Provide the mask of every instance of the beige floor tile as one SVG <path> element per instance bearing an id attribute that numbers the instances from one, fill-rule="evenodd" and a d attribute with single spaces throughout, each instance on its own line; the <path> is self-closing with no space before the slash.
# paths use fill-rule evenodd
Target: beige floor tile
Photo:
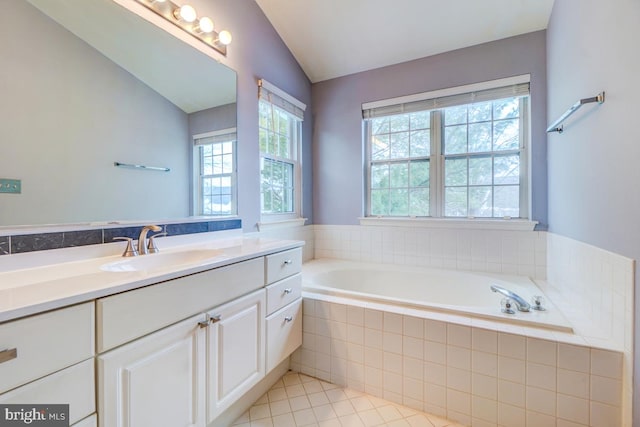
<path id="1" fill-rule="evenodd" d="M 319 422 L 328 420 L 333 418 L 337 418 L 337 415 L 334 410 L 331 404 L 324 405 L 313 407 L 314 414 L 316 418 Z"/>
<path id="2" fill-rule="evenodd" d="M 311 405 L 313 407 L 324 405 L 330 403 L 329 400 L 326 395 L 325 392 L 320 392 L 318 393 L 313 393 L 306 396 L 310 399 L 309 400 Z"/>
<path id="3" fill-rule="evenodd" d="M 342 387 L 302 374 L 289 372 L 275 383 L 266 394 L 260 397 L 249 410 L 244 413 L 234 422 L 233 427 L 371 427 L 375 426 L 386 427 L 462 427 L 457 423 L 367 394 L 351 389 Z"/>

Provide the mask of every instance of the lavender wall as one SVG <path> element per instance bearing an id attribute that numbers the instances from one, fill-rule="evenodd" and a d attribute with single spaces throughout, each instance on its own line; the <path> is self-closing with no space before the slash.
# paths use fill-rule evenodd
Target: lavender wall
<path id="1" fill-rule="evenodd" d="M 193 113 L 188 115 L 189 133 L 191 136 L 205 133 L 220 130 L 236 127 L 237 121 L 237 107 L 235 103 L 211 108 Z"/>
<path id="2" fill-rule="evenodd" d="M 238 159 L 238 213 L 242 218 L 244 231 L 254 231 L 260 216 L 259 185 L 258 109 L 257 86 L 257 79 L 264 78 L 303 102 L 309 106 L 311 102 L 311 84 L 299 65 L 254 0 L 194 0 L 190 2 L 201 15 L 211 16 L 218 29 L 227 29 L 233 34 L 233 41 L 229 48 L 227 58 L 221 58 L 221 62 L 237 71 Z M 303 216 L 309 219 L 308 223 L 312 223 L 312 163 L 311 140 L 313 121 L 310 108 L 307 108 L 303 125 L 302 146 L 303 180 Z"/>
<path id="3" fill-rule="evenodd" d="M 314 184 L 313 189 L 315 222 L 322 224 L 356 224 L 358 217 L 363 215 L 363 161 L 361 103 L 524 74 L 531 74 L 532 126 L 532 218 L 543 224 L 547 223 L 546 141 L 545 127 L 546 115 L 546 82 L 545 31 L 540 31 L 445 53 L 404 63 L 359 73 L 314 84 L 312 88 L 313 110 L 315 129 L 313 139 Z"/>
<path id="4" fill-rule="evenodd" d="M 548 169 L 549 185 L 549 223 L 550 231 L 638 260 L 640 256 L 640 194 L 637 187 L 640 182 L 640 147 L 637 126 L 640 66 L 637 42 L 640 38 L 640 3 L 635 0 L 616 0 L 613 5 L 609 2 L 573 0 L 556 0 L 548 29 L 547 45 L 548 57 L 548 119 L 553 120 L 578 99 L 593 96 L 602 90 L 606 90 L 606 102 L 601 106 L 587 105 L 568 120 L 563 135 L 553 134 L 549 137 Z M 640 316 L 636 316 L 635 335 L 635 371 L 640 373 Z M 633 425 L 640 425 L 640 392 L 635 388 Z M 640 302 L 640 275 L 636 265 L 636 308 Z"/>

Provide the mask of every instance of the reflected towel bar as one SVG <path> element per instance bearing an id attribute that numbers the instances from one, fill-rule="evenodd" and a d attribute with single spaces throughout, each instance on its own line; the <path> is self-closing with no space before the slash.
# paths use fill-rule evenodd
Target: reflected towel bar
<path id="1" fill-rule="evenodd" d="M 562 133 L 563 129 L 562 122 L 565 120 L 578 110 L 583 104 L 598 102 L 596 103 L 600 104 L 604 103 L 605 99 L 605 92 L 603 91 L 594 97 L 581 99 L 574 104 L 559 118 L 552 124 L 547 128 L 546 133 L 555 132 Z"/>
<path id="2" fill-rule="evenodd" d="M 129 164 L 117 162 L 114 162 L 114 166 L 119 167 L 132 168 L 136 169 L 151 170 L 156 171 L 169 172 L 171 168 L 163 167 L 159 167 L 149 166 L 134 164 Z"/>

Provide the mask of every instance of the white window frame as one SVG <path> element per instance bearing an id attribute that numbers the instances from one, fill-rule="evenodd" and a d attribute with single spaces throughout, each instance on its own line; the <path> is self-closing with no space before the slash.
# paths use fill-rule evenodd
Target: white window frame
<path id="1" fill-rule="evenodd" d="M 217 217 L 232 217 L 237 216 L 237 145 L 236 128 L 225 129 L 198 134 L 192 136 L 193 144 L 193 158 L 192 162 L 193 168 L 193 199 L 194 215 L 198 216 Z M 231 213 L 209 214 L 203 213 L 203 205 L 204 201 L 203 197 L 202 178 L 204 177 L 202 173 L 203 167 L 200 148 L 201 146 L 213 144 L 221 144 L 227 142 L 232 142 L 233 168 L 231 174 L 217 174 L 211 176 L 229 176 L 231 180 Z M 215 140 L 208 143 L 199 143 L 197 141 L 210 138 Z"/>
<path id="2" fill-rule="evenodd" d="M 441 110 L 446 107 L 437 107 L 437 99 L 451 96 L 471 94 L 478 91 L 489 90 L 530 82 L 530 75 L 523 75 L 509 78 L 480 83 L 367 103 L 362 104 L 363 113 L 377 109 L 394 112 L 386 115 L 399 114 L 405 114 L 410 112 L 430 110 L 429 105 L 434 106 L 431 116 L 431 152 L 429 157 L 430 169 L 430 217 L 417 217 L 429 221 L 437 220 L 439 226 L 448 221 L 459 223 L 463 220 L 472 220 L 484 224 L 495 221 L 510 220 L 526 223 L 525 228 L 529 228 L 531 223 L 530 200 L 529 169 L 530 149 L 530 95 L 520 101 L 520 179 L 519 183 L 520 195 L 519 218 L 457 217 L 445 217 L 444 192 L 444 176 L 445 156 L 443 152 L 442 135 L 443 127 Z M 377 216 L 371 215 L 371 168 L 372 164 L 371 141 L 371 128 L 369 120 L 364 119 L 363 123 L 366 166 L 365 171 L 365 217 L 360 219 L 362 224 L 378 225 L 381 220 L 392 220 L 396 223 L 415 218 L 407 216 Z M 403 112 L 404 105 L 412 103 L 424 108 Z M 457 105 L 463 105 L 469 103 L 461 103 Z"/>
<path id="3" fill-rule="evenodd" d="M 290 132 L 292 139 L 288 158 L 260 151 L 260 174 L 262 170 L 265 160 L 285 163 L 291 165 L 293 169 L 293 200 L 291 212 L 263 212 L 262 187 L 259 191 L 260 203 L 260 219 L 259 228 L 264 229 L 266 224 L 291 222 L 292 225 L 297 225 L 301 221 L 302 203 L 302 171 L 301 148 L 303 117 L 306 105 L 274 85 L 261 78 L 258 82 L 259 90 L 259 103 L 269 103 L 271 108 L 279 109 L 292 118 Z"/>

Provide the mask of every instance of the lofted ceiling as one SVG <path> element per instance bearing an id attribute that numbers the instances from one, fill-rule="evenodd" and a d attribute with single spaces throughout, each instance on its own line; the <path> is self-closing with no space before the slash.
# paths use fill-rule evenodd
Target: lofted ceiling
<path id="1" fill-rule="evenodd" d="M 325 0 L 255 0 L 258 4 L 312 82 L 316 82 L 371 69 L 407 61 L 538 30 L 546 29 L 554 0 Z"/>

